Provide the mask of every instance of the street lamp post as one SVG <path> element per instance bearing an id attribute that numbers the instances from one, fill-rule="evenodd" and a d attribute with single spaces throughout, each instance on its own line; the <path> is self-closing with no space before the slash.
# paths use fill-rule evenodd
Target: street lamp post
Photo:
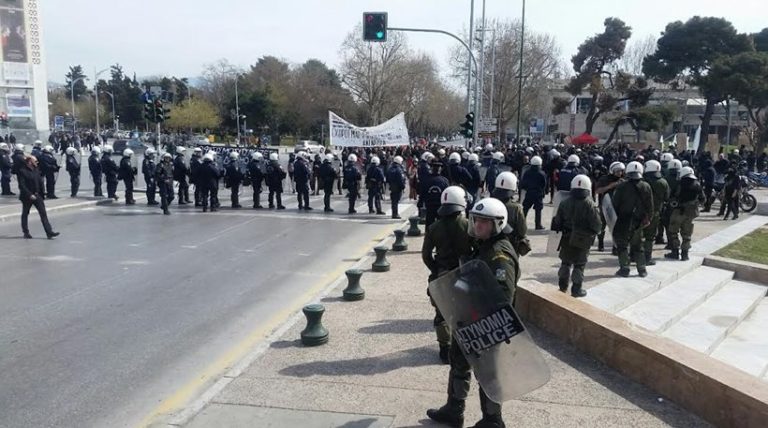
<path id="1" fill-rule="evenodd" d="M 73 133 L 77 132 L 76 131 L 75 105 L 74 96 L 74 86 L 78 81 L 82 81 L 88 78 L 84 76 L 83 76 L 71 82 L 71 101 L 72 111 L 73 129 Z"/>
<path id="2" fill-rule="evenodd" d="M 95 97 L 96 124 L 96 135 L 99 136 L 100 134 L 99 111 L 98 84 L 98 79 L 101 74 L 109 70 L 110 69 L 105 69 L 95 73 L 94 87 Z"/>
<path id="3" fill-rule="evenodd" d="M 110 96 L 111 99 L 112 109 L 113 124 L 115 128 L 115 131 L 117 131 L 117 119 L 115 107 L 115 100 L 114 96 L 111 92 L 107 91 L 101 91 L 104 93 Z"/>
<path id="4" fill-rule="evenodd" d="M 525 41 L 525 9 L 526 1 L 523 0 L 522 5 L 521 35 L 520 40 L 520 44 L 519 73 L 518 77 L 519 81 L 518 90 L 518 110 L 516 136 L 518 143 L 520 143 L 522 104 L 523 71 L 524 39 Z"/>
<path id="5" fill-rule="evenodd" d="M 240 118 L 239 107 L 239 100 L 238 83 L 240 75 L 241 74 L 237 73 L 235 79 L 235 85 L 236 107 L 236 113 L 237 135 L 237 145 L 239 145 L 241 140 Z"/>

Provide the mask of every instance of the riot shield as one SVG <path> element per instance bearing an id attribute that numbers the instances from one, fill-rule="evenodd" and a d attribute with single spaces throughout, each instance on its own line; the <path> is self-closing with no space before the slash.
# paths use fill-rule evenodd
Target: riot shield
<path id="1" fill-rule="evenodd" d="M 546 254 L 550 256 L 558 256 L 558 249 L 561 238 L 561 233 L 559 232 L 551 231 L 548 238 L 547 245 Z M 570 197 L 570 191 L 566 191 L 558 190 L 555 194 L 553 200 L 553 206 L 552 219 L 556 216 L 559 206 L 562 202 Z"/>
<path id="2" fill-rule="evenodd" d="M 431 282 L 429 286 L 430 294 L 451 328 L 454 337 L 487 395 L 494 401 L 500 403 L 519 397 L 544 385 L 549 381 L 550 371 L 539 350 L 508 300 L 501 286 L 485 262 L 473 260 Z"/>
<path id="3" fill-rule="evenodd" d="M 601 210 L 604 217 L 606 221 L 606 224 L 610 231 L 612 237 L 613 230 L 615 226 L 617 219 L 617 215 L 613 206 L 612 199 L 609 194 L 605 194 L 602 200 L 601 205 Z"/>

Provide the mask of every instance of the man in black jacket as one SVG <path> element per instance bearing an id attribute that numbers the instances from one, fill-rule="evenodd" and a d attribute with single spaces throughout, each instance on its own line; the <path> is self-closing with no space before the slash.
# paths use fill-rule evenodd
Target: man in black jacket
<path id="1" fill-rule="evenodd" d="M 102 169 L 100 160 L 101 150 L 98 146 L 91 149 L 91 155 L 88 160 L 89 169 L 94 185 L 94 197 L 103 197 L 102 188 Z"/>
<path id="2" fill-rule="evenodd" d="M 260 197 L 262 190 L 262 183 L 264 180 L 264 174 L 262 170 L 263 156 L 261 152 L 255 152 L 251 155 L 251 159 L 247 166 L 248 172 L 253 190 L 253 209 L 262 209 L 263 207 L 260 202 Z"/>
<path id="3" fill-rule="evenodd" d="M 0 181 L 2 189 L 1 195 L 6 196 L 11 196 L 16 194 L 11 191 L 10 183 L 13 163 L 11 159 L 9 146 L 4 142 L 0 144 L 0 175 L 1 173 Z"/>
<path id="4" fill-rule="evenodd" d="M 231 191 L 231 207 L 237 209 L 242 207 L 239 203 L 239 195 L 240 187 L 243 181 L 244 175 L 240 169 L 239 160 L 239 153 L 233 150 L 229 155 L 231 160 L 225 169 L 225 181 L 226 187 L 229 187 Z"/>
<path id="5" fill-rule="evenodd" d="M 176 150 L 177 155 L 176 156 L 173 163 L 174 167 L 174 180 L 179 181 L 178 196 L 179 200 L 178 205 L 184 205 L 190 202 L 189 195 L 187 178 L 189 174 L 189 168 L 186 164 L 184 154 L 187 148 L 183 147 L 177 147 Z"/>
<path id="6" fill-rule="evenodd" d="M 39 160 L 40 170 L 45 177 L 46 196 L 45 197 L 49 199 L 57 199 L 55 192 L 56 174 L 60 168 L 56 159 L 53 154 L 53 147 L 49 145 L 44 148 L 40 159 Z"/>
<path id="7" fill-rule="evenodd" d="M 117 174 L 118 170 L 118 166 L 112 158 L 113 150 L 113 146 L 106 145 L 103 150 L 103 154 L 101 160 L 101 169 L 105 177 L 108 197 L 116 201 L 119 199 L 116 193 L 118 182 Z"/>
<path id="8" fill-rule="evenodd" d="M 400 219 L 399 213 L 398 211 L 399 203 L 406 185 L 406 181 L 405 172 L 402 165 L 404 159 L 400 156 L 395 156 L 391 165 L 387 172 L 386 180 L 389 184 L 391 195 L 391 203 L 392 213 L 391 215 L 393 219 Z"/>
<path id="9" fill-rule="evenodd" d="M 334 182 L 337 178 L 337 174 L 332 164 L 335 155 L 328 153 L 318 171 L 318 175 L 324 191 L 324 212 L 331 212 L 335 211 L 331 207 L 330 203 L 333 192 L 333 186 Z"/>
<path id="10" fill-rule="evenodd" d="M 134 205 L 135 201 L 133 197 L 133 190 L 136 172 L 136 168 L 132 164 L 133 151 L 130 149 L 124 149 L 123 156 L 120 162 L 119 170 L 118 174 L 120 179 L 123 180 L 125 188 L 125 195 L 126 205 Z"/>
<path id="11" fill-rule="evenodd" d="M 66 152 L 66 171 L 70 174 L 71 193 L 71 197 L 76 197 L 79 189 L 81 168 L 80 163 L 80 153 L 73 147 L 69 147 Z"/>
<path id="12" fill-rule="evenodd" d="M 32 206 L 36 208 L 39 214 L 48 239 L 52 239 L 60 234 L 58 232 L 54 232 L 48 220 L 43 198 L 43 181 L 38 168 L 38 163 L 36 158 L 32 156 L 25 157 L 24 165 L 19 168 L 17 178 L 18 178 L 20 194 L 19 197 L 22 203 L 21 225 L 25 239 L 32 239 L 28 227 L 28 216 Z"/>

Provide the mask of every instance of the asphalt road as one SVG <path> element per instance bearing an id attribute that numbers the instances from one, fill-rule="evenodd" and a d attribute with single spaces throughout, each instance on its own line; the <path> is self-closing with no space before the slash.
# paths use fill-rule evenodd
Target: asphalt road
<path id="1" fill-rule="evenodd" d="M 134 426 L 163 399 L 194 378 L 213 361 L 318 284 L 329 279 L 327 274 L 361 256 L 374 240 L 400 224 L 386 217 L 361 215 L 351 219 L 344 215 L 347 200 L 334 195 L 335 214 L 323 215 L 321 197 L 313 197 L 311 204 L 316 210 L 309 214 L 297 212 L 295 198 L 287 194 L 286 211 L 228 210 L 205 214 L 194 208 L 173 206 L 171 216 L 163 216 L 157 207 L 113 205 L 61 212 L 52 216 L 53 227 L 63 234 L 55 240 L 21 240 L 19 226 L 15 221 L 0 224 L 0 427 L 45 427 Z M 29 222 L 33 236 L 45 236 L 34 210 Z M 228 190 L 221 189 L 220 198 L 223 206 L 229 206 Z M 251 201 L 246 198 L 242 203 L 250 207 Z M 365 213 L 362 201 L 357 210 Z"/>

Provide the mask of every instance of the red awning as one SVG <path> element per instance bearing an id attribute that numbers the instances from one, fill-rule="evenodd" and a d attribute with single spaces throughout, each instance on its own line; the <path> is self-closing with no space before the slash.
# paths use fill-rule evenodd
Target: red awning
<path id="1" fill-rule="evenodd" d="M 598 142 L 598 138 L 595 137 L 590 134 L 586 133 L 584 133 L 576 137 L 571 140 L 572 144 L 577 145 L 590 145 L 594 144 Z"/>

